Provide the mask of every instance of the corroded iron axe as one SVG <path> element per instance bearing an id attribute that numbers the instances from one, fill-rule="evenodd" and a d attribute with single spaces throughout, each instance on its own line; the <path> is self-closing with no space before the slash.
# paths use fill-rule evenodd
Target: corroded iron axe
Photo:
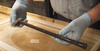
<path id="1" fill-rule="evenodd" d="M 44 33 L 52 36 L 60 39 L 70 43 L 80 47 L 84 49 L 88 48 L 87 47 L 87 45 L 88 44 L 84 43 L 70 39 L 66 37 L 64 37 L 55 33 L 48 31 L 38 27 L 32 25 L 22 21 L 24 19 L 20 18 L 18 19 L 15 21 L 14 21 L 12 25 L 14 26 L 18 24 L 22 24 L 29 27 L 37 30 Z"/>

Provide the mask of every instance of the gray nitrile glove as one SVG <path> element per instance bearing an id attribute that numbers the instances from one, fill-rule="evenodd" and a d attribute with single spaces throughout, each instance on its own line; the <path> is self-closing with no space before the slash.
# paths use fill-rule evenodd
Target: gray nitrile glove
<path id="1" fill-rule="evenodd" d="M 26 17 L 27 7 L 28 9 L 29 4 L 24 0 L 16 0 L 11 10 L 10 19 L 10 26 L 13 27 L 22 27 L 24 25 L 20 24 L 16 25 L 17 26 L 12 26 L 12 24 L 15 20 L 19 18 L 23 18 L 24 20 L 22 21 L 27 22 Z"/>
<path id="2" fill-rule="evenodd" d="M 59 35 L 61 35 L 68 38 L 78 41 L 80 40 L 82 35 L 85 30 L 91 23 L 91 21 L 89 15 L 86 13 L 83 14 L 83 15 L 78 18 L 74 20 L 68 25 L 62 29 L 59 33 Z M 53 37 L 54 40 L 62 44 L 66 45 L 70 45 L 70 43 L 64 41 L 57 38 Z"/>

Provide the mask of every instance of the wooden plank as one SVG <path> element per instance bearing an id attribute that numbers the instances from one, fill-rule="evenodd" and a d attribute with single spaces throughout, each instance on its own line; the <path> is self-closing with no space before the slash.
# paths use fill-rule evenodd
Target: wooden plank
<path id="1" fill-rule="evenodd" d="M 36 14 L 31 13 L 27 12 L 27 15 L 32 17 L 36 18 L 50 22 L 53 22 L 54 19 L 43 16 Z"/>
<path id="2" fill-rule="evenodd" d="M 55 19 L 54 21 L 54 19 L 43 16 L 31 13 L 28 12 L 27 15 L 32 17 L 44 20 L 50 22 L 58 24 L 65 26 L 66 26 L 70 23 L 62 21 L 58 20 Z M 0 5 L 0 13 L 1 11 L 0 15 L 1 17 L 0 18 L 1 20 L 9 17 L 11 9 L 12 8 L 5 7 Z M 100 36 L 100 30 L 89 28 L 87 28 L 84 33 L 96 34 Z M 100 48 L 97 50 L 100 51 Z"/>
<path id="3" fill-rule="evenodd" d="M 55 18 L 54 23 L 59 24 L 65 26 L 66 26 L 70 23 L 64 21 L 58 20 L 56 20 Z"/>
<path id="4" fill-rule="evenodd" d="M 10 14 L 11 10 L 11 8 L 0 5 L 0 12 Z"/>

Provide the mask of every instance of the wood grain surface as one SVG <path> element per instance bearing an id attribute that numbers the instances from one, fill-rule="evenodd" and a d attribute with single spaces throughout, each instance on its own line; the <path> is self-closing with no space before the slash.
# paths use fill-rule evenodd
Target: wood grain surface
<path id="1" fill-rule="evenodd" d="M 19 45 L 19 47 L 26 49 L 27 50 L 27 48 L 31 48 L 29 51 L 32 51 L 32 49 L 34 46 L 35 50 L 37 50 L 38 51 L 39 49 L 37 47 L 40 47 L 40 48 L 43 47 L 43 45 L 40 45 L 40 46 L 35 47 L 36 46 L 36 44 L 35 45 L 30 43 L 30 44 L 28 39 L 30 39 L 30 38 L 33 39 L 31 35 L 35 34 L 35 33 L 26 32 L 24 35 L 23 32 L 22 33 L 20 33 L 20 35 L 18 35 L 19 33 L 17 33 L 15 35 L 13 35 L 12 40 L 13 42 L 15 42 L 15 44 L 17 45 L 18 43 L 22 45 Z M 27 15 L 35 18 L 37 18 L 42 20 L 44 20 L 49 22 L 56 23 L 56 24 L 60 24 L 60 25 L 67 26 L 69 23 L 68 22 L 64 22 L 65 21 L 55 20 L 55 19 L 48 18 L 44 16 L 38 15 L 37 14 L 33 14 L 28 12 Z M 2 20 L 8 18 L 10 16 L 10 11 L 12 10 L 9 8 L 8 7 L 0 6 L 0 20 Z M 84 33 L 96 34 L 100 36 L 100 30 L 97 30 L 97 29 L 87 28 Z M 48 44 L 48 43 L 52 43 L 52 42 L 44 42 L 46 44 L 45 46 L 47 46 L 48 45 L 48 48 L 52 48 L 53 45 Z M 49 37 L 49 39 L 47 39 L 48 40 L 50 39 L 51 40 L 54 42 L 54 44 L 58 44 L 58 46 L 62 46 L 61 44 L 57 43 L 54 41 Z M 61 51 L 61 49 L 65 50 L 63 48 L 67 48 L 64 46 L 64 47 L 58 47 L 60 50 L 57 51 Z M 17 43 L 16 41 L 20 39 L 20 42 Z M 46 49 L 46 51 L 48 51 L 48 49 L 47 48 L 43 48 Z M 44 39 L 41 40 L 44 41 L 46 40 L 46 37 L 45 40 Z M 27 40 L 28 41 L 28 43 L 24 41 Z M 100 48 L 97 50 L 100 51 Z M 33 46 L 29 46 L 29 45 L 33 45 Z M 58 49 L 55 49 L 55 51 Z M 1 29 L 0 31 L 2 31 Z M 30 35 L 28 35 L 29 33 Z M 44 36 L 42 38 L 44 38 Z M 24 39 L 25 37 L 26 39 Z M 49 47 L 49 46 L 51 46 L 51 47 Z M 57 47 L 55 47 L 53 49 Z M 41 50 L 43 50 L 42 48 Z M 3 8 L 1 9 L 1 8 Z M 36 36 L 38 35 L 38 34 Z M 25 46 L 27 46 L 25 47 Z M 7 8 L 8 8 L 8 9 Z M 27 35 L 27 36 L 26 36 Z M 21 39 L 20 39 L 21 38 Z M 46 43 L 47 43 L 47 44 Z M 52 50 L 52 49 L 51 49 Z M 66 51 L 66 50 L 65 51 Z"/>

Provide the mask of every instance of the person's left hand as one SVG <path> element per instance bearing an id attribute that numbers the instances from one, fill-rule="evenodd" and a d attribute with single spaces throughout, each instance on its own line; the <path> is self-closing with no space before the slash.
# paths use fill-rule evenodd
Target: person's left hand
<path id="1" fill-rule="evenodd" d="M 78 18 L 74 20 L 68 25 L 62 29 L 59 33 L 59 35 L 61 35 L 68 38 L 78 41 L 80 40 L 82 35 L 84 31 L 91 23 L 89 15 L 86 13 L 83 14 L 83 15 Z M 70 43 L 64 41 L 57 38 L 53 37 L 54 40 L 62 44 L 66 45 L 70 45 Z"/>
<path id="2" fill-rule="evenodd" d="M 26 20 L 26 17 L 27 9 L 29 5 L 25 0 L 16 0 L 11 10 L 10 19 L 10 26 L 13 27 L 23 27 L 23 25 L 22 24 L 18 24 L 14 26 L 12 26 L 12 23 L 18 19 L 18 18 L 22 18 L 24 22 L 27 22 L 29 20 Z"/>

